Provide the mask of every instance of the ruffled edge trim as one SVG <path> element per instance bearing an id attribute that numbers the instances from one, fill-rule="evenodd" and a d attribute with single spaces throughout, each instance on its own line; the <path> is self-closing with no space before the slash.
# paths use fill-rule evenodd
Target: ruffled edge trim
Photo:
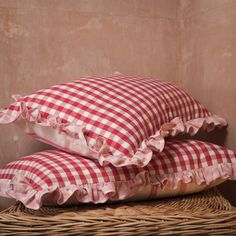
<path id="1" fill-rule="evenodd" d="M 188 183 L 194 181 L 199 185 L 203 183 L 209 185 L 214 181 L 220 178 L 224 180 L 230 179 L 231 180 L 236 180 L 236 162 L 231 163 L 223 163 L 195 170 L 186 171 L 164 175 L 152 176 L 146 171 L 141 172 L 132 179 L 127 181 L 109 182 L 95 184 L 71 185 L 59 188 L 56 184 L 45 189 L 33 189 L 26 177 L 16 174 L 12 180 L 0 179 L 0 194 L 4 197 L 13 198 L 23 203 L 27 207 L 33 209 L 38 209 L 42 206 L 44 197 L 48 194 L 53 198 L 54 203 L 61 205 L 65 203 L 72 196 L 76 197 L 78 203 L 103 203 L 109 200 L 114 201 L 127 199 L 127 198 L 131 197 L 148 184 L 155 185 L 164 190 L 166 186 L 167 186 L 173 189 L 177 188 L 179 182 Z"/>
<path id="2" fill-rule="evenodd" d="M 107 143 L 105 137 L 98 136 L 95 143 L 88 143 L 86 137 L 86 127 L 80 126 L 70 123 L 63 123 L 58 116 L 49 116 L 47 119 L 43 118 L 41 112 L 37 109 L 28 109 L 24 103 L 20 101 L 19 104 L 19 111 L 3 110 L 0 111 L 0 124 L 4 124 L 11 123 L 21 118 L 25 121 L 25 131 L 40 141 L 50 144 L 65 151 L 70 152 L 98 160 L 100 165 L 104 166 L 111 163 L 113 166 L 120 167 L 130 165 L 134 165 L 142 167 L 146 166 L 151 160 L 153 155 L 153 151 L 160 152 L 164 149 L 165 143 L 165 138 L 169 136 L 175 136 L 182 133 L 190 134 L 192 136 L 196 134 L 201 128 L 207 131 L 211 131 L 216 127 L 220 128 L 227 125 L 226 120 L 214 114 L 204 118 L 198 118 L 183 122 L 181 118 L 177 117 L 172 120 L 168 123 L 164 123 L 156 133 L 143 141 L 132 157 L 121 155 L 115 155 L 112 153 L 112 149 Z M 14 98 L 17 102 L 21 96 L 15 94 Z M 48 129 L 49 126 L 52 129 Z"/>

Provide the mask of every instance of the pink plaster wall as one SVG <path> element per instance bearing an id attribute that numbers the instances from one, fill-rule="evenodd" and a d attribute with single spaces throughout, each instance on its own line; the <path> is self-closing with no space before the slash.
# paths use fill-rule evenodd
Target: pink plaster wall
<path id="1" fill-rule="evenodd" d="M 180 34 L 180 66 L 178 82 L 195 97 L 208 107 L 212 111 L 226 118 L 229 124 L 225 138 L 222 136 L 222 132 L 217 132 L 216 136 L 209 135 L 207 137 L 227 146 L 229 148 L 236 150 L 236 59 L 236 0 L 180 0 L 178 8 L 180 28 L 179 30 Z M 222 189 L 229 198 L 236 203 L 236 182 L 228 182 L 222 185 Z"/>

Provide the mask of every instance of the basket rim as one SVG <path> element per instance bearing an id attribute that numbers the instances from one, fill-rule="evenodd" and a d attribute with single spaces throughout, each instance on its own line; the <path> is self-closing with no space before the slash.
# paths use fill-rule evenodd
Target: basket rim
<path id="1" fill-rule="evenodd" d="M 88 206 L 64 207 L 44 207 L 40 210 L 33 210 L 25 208 L 22 203 L 18 203 L 0 213 L 0 232 L 6 235 L 22 235 L 26 236 L 39 235 L 85 235 L 114 236 L 119 235 L 126 236 L 139 234 L 144 235 L 212 235 L 236 235 L 236 209 L 221 195 L 219 191 L 214 188 L 205 192 L 188 196 L 168 199 L 138 202 L 109 204 L 99 205 L 88 208 Z M 199 207 L 199 211 L 191 211 L 188 207 L 194 204 L 198 205 L 201 201 L 206 202 L 205 207 Z M 80 209 L 88 210 L 87 215 L 82 215 Z M 174 204 L 181 210 L 174 211 Z M 97 214 L 88 214 L 96 212 L 95 208 L 98 210 Z M 187 205 L 187 211 L 183 210 Z M 169 214 L 163 214 L 169 211 Z"/>

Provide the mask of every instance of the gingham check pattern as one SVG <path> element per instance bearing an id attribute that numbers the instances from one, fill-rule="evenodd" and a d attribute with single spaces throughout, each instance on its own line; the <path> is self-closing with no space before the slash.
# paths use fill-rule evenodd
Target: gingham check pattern
<path id="1" fill-rule="evenodd" d="M 142 172 L 146 172 L 147 181 L 153 178 L 160 179 L 174 178 L 175 174 L 180 174 L 184 172 L 187 174 L 212 166 L 217 166 L 223 163 L 236 163 L 236 153 L 218 145 L 192 140 L 180 141 L 173 140 L 167 142 L 164 151 L 156 155 L 146 167 L 142 168 L 134 166 L 123 167 L 117 168 L 111 165 L 102 167 L 95 161 L 57 150 L 44 151 L 27 156 L 8 164 L 4 167 L 0 168 L 0 187 L 5 179 L 13 179 L 15 175 L 20 175 L 25 177 L 33 189 L 38 191 L 42 190 L 46 190 L 52 185 L 60 187 L 68 187 L 68 192 L 71 185 L 76 185 L 76 186 L 92 184 L 117 183 L 130 181 L 134 180 L 137 175 Z M 217 173 L 210 173 L 211 177 L 205 176 L 203 178 L 214 180 L 218 177 Z"/>
<path id="2" fill-rule="evenodd" d="M 135 153 L 143 140 L 156 133 L 162 124 L 170 121 L 176 117 L 180 117 L 184 122 L 196 118 L 203 118 L 211 115 L 206 109 L 184 91 L 169 83 L 152 79 L 142 77 L 120 76 L 102 77 L 91 77 L 81 78 L 72 82 L 58 85 L 45 89 L 39 91 L 31 95 L 21 98 L 18 103 L 13 104 L 9 108 L 10 111 L 19 111 L 19 102 L 23 102 L 29 108 L 37 108 L 41 113 L 42 118 L 46 119 L 49 116 L 57 116 L 61 119 L 63 123 L 69 123 L 85 127 L 88 142 L 95 143 L 96 138 L 100 136 L 104 137 L 111 150 L 113 155 L 132 157 Z"/>

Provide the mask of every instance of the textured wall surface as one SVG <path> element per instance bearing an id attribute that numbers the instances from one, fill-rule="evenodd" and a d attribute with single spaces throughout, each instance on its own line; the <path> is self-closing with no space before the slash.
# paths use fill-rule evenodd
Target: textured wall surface
<path id="1" fill-rule="evenodd" d="M 236 0 L 179 0 L 180 5 L 178 9 L 180 26 L 180 48 L 181 52 L 180 65 L 180 74 L 178 83 L 180 84 L 207 107 L 212 111 L 226 118 L 229 124 L 225 138 L 222 136 L 222 132 L 217 132 L 218 136 L 213 137 L 229 148 L 236 150 L 236 60 Z M 226 191 L 227 196 L 236 203 L 236 182 L 228 182 L 221 187 Z M 212 138 L 210 134 L 208 138 Z"/>
<path id="2" fill-rule="evenodd" d="M 214 112 L 228 119 L 229 125 L 227 133 L 217 132 L 219 136 L 219 143 L 223 143 L 232 149 L 236 149 L 236 111 L 235 107 L 236 93 L 236 0 L 49 0 L 0 0 L 0 95 L 0 107 L 7 106 L 11 101 L 11 94 L 27 94 L 38 89 L 61 82 L 69 81 L 79 76 L 99 74 L 104 75 L 117 71 L 130 74 L 143 74 L 173 82 L 183 87 Z M 0 163 L 3 164 L 23 155 L 47 148 L 47 146 L 36 141 L 26 135 L 12 125 L 0 126 Z M 231 199 L 236 199 L 235 192 L 235 183 L 226 183 L 222 187 Z M 0 208 L 10 203 L 0 200 Z"/>

